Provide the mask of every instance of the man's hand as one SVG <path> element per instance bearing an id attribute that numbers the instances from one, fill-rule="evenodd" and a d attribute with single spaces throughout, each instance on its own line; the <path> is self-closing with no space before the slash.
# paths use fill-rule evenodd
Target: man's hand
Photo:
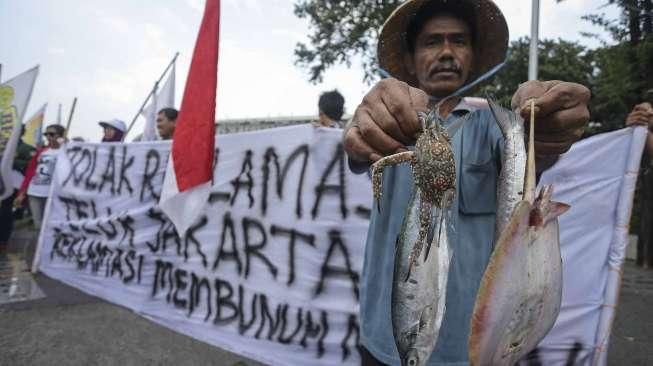
<path id="1" fill-rule="evenodd" d="M 589 89 L 579 84 L 559 81 L 529 81 L 520 85 L 512 99 L 512 108 L 520 113 L 526 122 L 530 120 L 530 99 L 535 99 L 535 147 L 536 155 L 543 156 L 556 156 L 568 151 L 572 144 L 581 137 L 589 120 L 589 111 L 587 105 L 591 95 Z"/>
<path id="2" fill-rule="evenodd" d="M 653 106 L 649 103 L 642 103 L 635 106 L 632 112 L 628 116 L 626 120 L 626 125 L 630 126 L 633 125 L 641 125 L 648 126 L 649 130 L 653 130 Z"/>
<path id="3" fill-rule="evenodd" d="M 26 197 L 25 193 L 21 193 L 14 199 L 13 206 L 17 208 L 19 208 L 23 206 Z"/>
<path id="4" fill-rule="evenodd" d="M 384 156 L 398 152 L 405 151 L 405 145 L 414 141 L 416 135 L 421 129 L 416 111 L 426 111 L 428 107 L 428 96 L 422 90 L 411 87 L 406 83 L 393 78 L 389 78 L 380 81 L 367 93 L 362 102 L 357 108 L 351 121 L 344 131 L 344 148 L 352 159 L 365 162 L 373 162 Z"/>

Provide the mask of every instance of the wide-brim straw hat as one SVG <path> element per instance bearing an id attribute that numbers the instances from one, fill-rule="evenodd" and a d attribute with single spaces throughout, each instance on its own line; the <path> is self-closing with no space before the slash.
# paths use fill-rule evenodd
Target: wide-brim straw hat
<path id="1" fill-rule="evenodd" d="M 465 19 L 473 25 L 475 31 L 473 44 L 474 50 L 473 66 L 466 84 L 475 80 L 487 73 L 505 60 L 508 48 L 509 34 L 507 23 L 501 11 L 492 0 L 408 0 L 400 5 L 388 18 L 382 28 L 377 49 L 377 53 L 380 67 L 394 78 L 407 82 L 411 86 L 417 87 L 418 83 L 416 77 L 408 72 L 406 65 L 406 57 L 409 52 L 407 40 L 407 31 L 411 22 L 424 6 L 439 5 L 445 7 L 449 4 L 468 8 L 472 19 Z"/>

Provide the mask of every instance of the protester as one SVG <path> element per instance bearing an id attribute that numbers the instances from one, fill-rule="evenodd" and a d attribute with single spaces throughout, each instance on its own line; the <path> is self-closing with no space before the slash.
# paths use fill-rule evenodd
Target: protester
<path id="1" fill-rule="evenodd" d="M 500 10 L 491 0 L 432 1 L 408 0 L 400 5 L 389 17 L 383 27 L 378 44 L 379 66 L 392 76 L 377 83 L 367 94 L 357 109 L 343 136 L 344 143 L 353 171 L 363 171 L 383 156 L 406 150 L 421 129 L 416 111 L 425 111 L 439 101 L 444 100 L 439 111 L 446 126 L 464 115 L 470 117 L 452 139 L 458 173 L 452 215 L 456 231 L 449 236 L 453 254 L 448 277 L 446 308 L 436 347 L 427 365 L 466 365 L 468 361 L 467 341 L 470 329 L 470 319 L 480 281 L 492 251 L 495 221 L 496 187 L 500 165 L 502 136 L 490 111 L 467 102 L 459 97 L 444 99 L 488 76 L 505 60 L 509 38 L 506 20 Z M 391 295 L 395 245 L 413 186 L 412 175 L 408 166 L 394 166 L 385 169 L 380 210 L 373 210 L 367 239 L 361 283 L 360 316 L 363 365 L 400 364 L 393 336 L 391 318 Z M 582 85 L 558 81 L 530 81 L 520 85 L 513 97 L 512 106 L 527 119 L 530 115 L 529 100 L 535 98 L 536 127 L 535 145 L 538 167 L 545 168 L 552 165 L 560 154 L 567 151 L 582 133 L 589 119 L 588 103 L 590 96 L 589 90 Z"/>
<path id="2" fill-rule="evenodd" d="M 319 117 L 318 122 L 313 124 L 317 127 L 328 127 L 339 128 L 343 127 L 341 119 L 344 113 L 344 97 L 336 90 L 321 93 L 318 103 Z"/>
<path id="3" fill-rule="evenodd" d="M 25 176 L 15 201 L 15 206 L 22 206 L 27 195 L 29 198 L 29 206 L 35 227 L 40 229 L 44 213 L 45 206 L 51 185 L 58 152 L 59 149 L 64 140 L 65 130 L 63 126 L 55 124 L 47 126 L 44 135 L 47 141 L 47 145 L 38 149 L 26 168 Z"/>
<path id="4" fill-rule="evenodd" d="M 174 132 L 178 115 L 178 111 L 173 108 L 162 108 L 158 113 L 156 121 L 157 125 L 157 130 L 162 141 L 163 140 L 168 140 L 172 139 Z"/>
<path id="5" fill-rule="evenodd" d="M 13 203 L 17 194 L 15 192 L 7 198 L 2 201 L 0 205 L 0 254 L 4 254 L 6 251 L 9 239 L 13 230 L 14 217 L 13 208 Z M 21 138 L 18 142 L 12 168 L 17 174 L 24 175 L 27 166 L 29 162 L 35 154 L 35 148 L 21 140 L 25 132 L 25 127 L 22 125 L 21 134 Z"/>
<path id="6" fill-rule="evenodd" d="M 103 135 L 102 142 L 122 142 L 126 129 L 126 124 L 121 120 L 117 119 L 113 119 L 108 121 L 101 121 L 98 123 L 103 129 Z"/>
<path id="7" fill-rule="evenodd" d="M 628 126 L 637 125 L 641 125 L 648 126 L 648 131 L 646 145 L 646 150 L 649 156 L 653 157 L 653 107 L 650 103 L 647 102 L 636 105 L 631 113 L 627 116 L 626 123 Z"/>

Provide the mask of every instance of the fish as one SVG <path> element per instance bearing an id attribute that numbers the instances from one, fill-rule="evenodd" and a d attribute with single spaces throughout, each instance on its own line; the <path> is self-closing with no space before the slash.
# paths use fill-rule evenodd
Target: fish
<path id="1" fill-rule="evenodd" d="M 559 313 L 562 295 L 562 262 L 560 252 L 558 217 L 569 209 L 569 205 L 552 200 L 553 185 L 544 186 L 535 196 L 534 123 L 534 107 L 531 103 L 531 116 L 527 157 L 522 199 L 516 203 L 507 222 L 497 227 L 495 247 L 480 283 L 470 323 L 470 333 L 468 341 L 469 360 L 471 365 L 513 365 L 535 348 L 552 328 Z M 505 192 L 516 192 L 516 187 L 506 187 L 496 189 L 504 189 L 504 198 L 511 196 Z M 495 112 L 497 119 L 508 117 L 511 112 Z M 507 202 L 498 203 L 497 207 L 507 208 Z M 504 155 L 509 148 L 509 144 L 504 144 Z M 497 123 L 507 125 L 505 119 Z M 519 179 L 510 181 L 516 185 Z M 508 180 L 499 183 L 508 184 Z"/>
<path id="2" fill-rule="evenodd" d="M 447 233 L 450 223 L 450 209 L 454 199 L 456 183 L 456 169 L 450 137 L 465 120 L 456 121 L 448 131 L 443 128 L 437 110 L 439 106 L 426 115 L 420 114 L 423 131 L 417 138 L 414 150 L 388 156 L 377 161 L 372 167 L 372 179 L 374 194 L 380 210 L 382 175 L 384 167 L 408 162 L 412 169 L 415 184 L 396 243 L 391 300 L 391 313 L 393 333 L 402 366 L 418 366 L 425 365 L 435 347 L 445 311 L 446 290 L 449 267 L 452 255 Z"/>
<path id="3" fill-rule="evenodd" d="M 489 107 L 503 135 L 503 141 L 501 161 L 501 169 L 497 186 L 497 201 L 495 231 L 495 244 L 498 240 L 498 237 L 508 223 L 515 207 L 519 201 L 523 199 L 527 157 L 525 143 L 524 121 L 519 114 L 511 112 L 500 106 L 491 98 L 487 98 Z"/>

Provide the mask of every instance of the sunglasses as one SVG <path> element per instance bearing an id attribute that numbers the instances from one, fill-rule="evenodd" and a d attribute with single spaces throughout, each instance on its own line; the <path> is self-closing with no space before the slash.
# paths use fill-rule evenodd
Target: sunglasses
<path id="1" fill-rule="evenodd" d="M 42 134 L 47 137 L 51 137 L 51 136 L 53 137 L 58 135 L 55 133 L 50 132 L 46 132 Z"/>

